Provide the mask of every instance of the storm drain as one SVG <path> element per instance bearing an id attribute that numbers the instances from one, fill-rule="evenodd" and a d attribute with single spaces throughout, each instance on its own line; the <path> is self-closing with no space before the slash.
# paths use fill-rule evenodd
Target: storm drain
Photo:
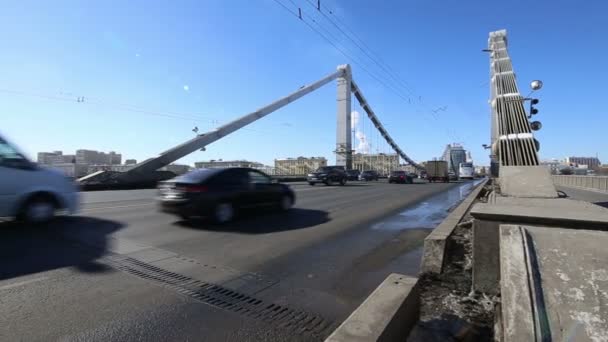
<path id="1" fill-rule="evenodd" d="M 156 282 L 201 302 L 226 310 L 266 322 L 276 327 L 300 334 L 308 334 L 317 335 L 322 333 L 332 324 L 320 316 L 299 310 L 295 310 L 282 305 L 267 302 L 235 291 L 221 286 L 201 281 L 154 266 L 133 258 L 111 258 L 104 258 L 106 262 L 115 268 L 138 277 Z"/>

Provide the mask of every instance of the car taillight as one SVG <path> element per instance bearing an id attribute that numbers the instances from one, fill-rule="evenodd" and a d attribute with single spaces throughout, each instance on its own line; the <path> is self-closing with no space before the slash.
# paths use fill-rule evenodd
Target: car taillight
<path id="1" fill-rule="evenodd" d="M 402 179 L 405 177 L 402 175 L 399 177 Z"/>
<path id="2" fill-rule="evenodd" d="M 178 189 L 188 193 L 199 193 L 208 191 L 208 187 L 207 186 L 195 185 L 191 185 L 180 188 Z"/>

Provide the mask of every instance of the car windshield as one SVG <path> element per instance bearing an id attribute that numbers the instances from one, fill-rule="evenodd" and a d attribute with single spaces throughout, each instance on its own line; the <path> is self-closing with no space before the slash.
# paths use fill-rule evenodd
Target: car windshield
<path id="1" fill-rule="evenodd" d="M 23 163 L 28 163 L 27 159 L 23 156 L 11 145 L 6 141 L 0 137 L 0 164 L 7 166 L 16 165 Z"/>
<path id="2" fill-rule="evenodd" d="M 329 167 L 321 167 L 316 170 L 316 172 L 326 172 L 324 173 L 332 171 L 335 168 Z"/>
<path id="3" fill-rule="evenodd" d="M 174 182 L 181 183 L 179 182 L 188 183 L 197 183 L 201 182 L 215 174 L 220 173 L 223 169 L 198 169 L 200 170 L 195 170 L 185 174 L 177 177 L 173 179 Z"/>
<path id="4" fill-rule="evenodd" d="M 403 171 L 394 171 L 393 170 L 392 175 L 405 175 L 405 172 Z"/>

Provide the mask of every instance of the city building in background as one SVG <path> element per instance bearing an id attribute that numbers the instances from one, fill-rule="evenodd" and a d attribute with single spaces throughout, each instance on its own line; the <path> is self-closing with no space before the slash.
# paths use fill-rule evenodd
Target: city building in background
<path id="1" fill-rule="evenodd" d="M 225 161 L 221 159 L 217 160 L 214 160 L 195 162 L 195 168 L 219 168 L 240 167 L 259 168 L 265 166 L 261 163 L 244 160 L 229 160 Z"/>
<path id="2" fill-rule="evenodd" d="M 596 157 L 567 157 L 566 159 L 566 163 L 567 165 L 579 168 L 584 168 L 583 165 L 586 165 L 587 170 L 588 169 L 594 169 L 598 168 L 601 164 L 600 160 Z"/>
<path id="3" fill-rule="evenodd" d="M 549 159 L 545 160 L 541 160 L 539 164 L 547 168 L 551 174 L 560 174 L 561 170 L 568 167 L 568 165 L 563 161 L 556 159 Z"/>
<path id="4" fill-rule="evenodd" d="M 418 174 L 419 172 L 420 171 L 413 166 L 414 165 L 406 164 L 400 164 L 398 170 L 407 172 L 407 173 L 411 174 L 413 173 Z"/>
<path id="5" fill-rule="evenodd" d="M 80 149 L 76 151 L 76 163 L 80 164 L 84 164 L 95 165 L 93 164 L 102 165 L 106 164 L 109 165 L 120 165 L 122 160 L 122 155 L 112 151 L 106 154 L 107 153 L 91 150 Z"/>
<path id="6" fill-rule="evenodd" d="M 377 172 L 382 176 L 386 176 L 392 171 L 401 169 L 399 162 L 399 158 L 398 154 L 386 154 L 382 153 L 378 154 L 367 154 L 357 153 L 353 155 L 353 168 L 360 171 L 367 170 L 373 170 Z"/>
<path id="7" fill-rule="evenodd" d="M 186 173 L 190 171 L 191 169 L 192 168 L 188 165 L 180 164 L 171 164 L 166 166 L 159 169 L 161 171 L 169 171 L 174 173 L 177 175 L 181 175 Z"/>
<path id="8" fill-rule="evenodd" d="M 126 171 L 132 167 L 132 165 L 121 165 L 122 155 L 113 151 L 107 153 L 90 150 L 81 149 L 76 151 L 76 154 L 65 154 L 61 151 L 45 152 L 39 152 L 37 155 L 37 160 L 39 164 L 55 168 L 61 170 L 69 177 L 79 178 L 91 173 L 102 170 L 107 171 Z"/>
<path id="9" fill-rule="evenodd" d="M 459 167 L 460 163 L 463 163 L 467 161 L 467 156 L 466 152 L 462 146 L 462 145 L 455 143 L 451 144 L 447 144 L 442 156 L 442 160 L 446 161 L 448 165 L 448 171 L 453 173 L 458 174 Z"/>
<path id="10" fill-rule="evenodd" d="M 60 151 L 54 151 L 52 152 L 39 152 L 37 155 L 37 163 L 44 165 L 50 165 L 68 163 L 76 163 L 75 155 L 65 155 Z"/>
<path id="11" fill-rule="evenodd" d="M 51 164 L 46 166 L 62 171 L 67 177 L 74 178 L 79 178 L 84 176 L 88 174 L 88 165 L 84 164 L 70 163 L 57 163 Z"/>
<path id="12" fill-rule="evenodd" d="M 99 171 L 107 171 L 124 172 L 128 171 L 134 167 L 136 165 L 129 165 L 123 164 L 119 165 L 99 164 L 95 164 L 91 165 L 87 164 L 80 164 L 83 165 L 87 165 L 87 174 L 90 174 Z"/>
<path id="13" fill-rule="evenodd" d="M 275 170 L 275 174 L 284 175 L 304 175 L 309 173 L 319 168 L 320 167 L 327 166 L 327 159 L 323 157 L 312 157 L 308 158 L 304 157 L 299 157 L 297 158 L 291 158 L 275 159 L 274 162 Z"/>
<path id="14" fill-rule="evenodd" d="M 137 160 L 135 159 L 126 159 L 125 161 L 125 165 L 133 165 L 137 164 Z"/>

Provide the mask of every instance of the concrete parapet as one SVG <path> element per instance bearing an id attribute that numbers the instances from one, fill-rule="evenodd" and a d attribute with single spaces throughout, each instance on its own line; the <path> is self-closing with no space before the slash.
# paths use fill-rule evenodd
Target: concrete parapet
<path id="1" fill-rule="evenodd" d="M 358 308 L 324 341 L 329 342 L 360 342 L 383 341 L 403 341 L 419 318 L 419 290 L 417 284 L 418 279 L 394 273 L 388 276 Z"/>
<path id="2" fill-rule="evenodd" d="M 555 185 L 578 188 L 606 193 L 608 193 L 608 176 L 590 176 L 568 175 L 553 175 L 552 178 Z"/>
<path id="3" fill-rule="evenodd" d="M 502 195 L 523 198 L 557 198 L 558 195 L 548 170 L 542 166 L 501 166 L 499 182 Z"/>
<path id="4" fill-rule="evenodd" d="M 531 290 L 529 279 L 529 272 L 526 255 L 524 233 L 519 226 L 507 225 L 500 225 L 500 272 L 503 278 L 500 283 L 501 301 L 501 337 L 500 341 L 510 342 L 529 341 L 536 341 L 536 337 L 535 320 L 531 295 Z"/>
<path id="5" fill-rule="evenodd" d="M 466 214 L 488 180 L 486 179 L 480 183 L 425 239 L 424 244 L 424 254 L 422 259 L 421 272 L 440 273 L 442 272 L 446 250 L 447 240 L 458 224 Z"/>
<path id="6" fill-rule="evenodd" d="M 547 227 L 512 225 L 500 225 L 501 310 L 502 318 L 502 332 L 504 341 L 605 341 L 608 334 L 608 307 L 604 304 L 608 299 L 608 252 L 605 247 L 608 243 L 608 232 L 585 230 L 583 225 L 577 230 L 554 227 Z"/>

